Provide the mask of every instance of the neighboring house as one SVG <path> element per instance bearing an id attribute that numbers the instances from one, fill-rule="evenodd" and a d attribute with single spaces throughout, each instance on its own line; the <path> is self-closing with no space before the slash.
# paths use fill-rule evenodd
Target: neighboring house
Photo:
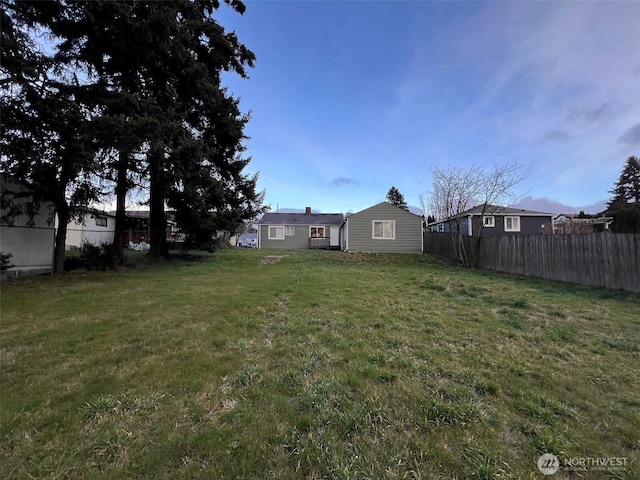
<path id="1" fill-rule="evenodd" d="M 552 223 L 553 214 L 510 207 L 487 205 L 483 212 L 483 206 L 476 206 L 460 214 L 455 218 L 451 218 L 429 223 L 428 228 L 433 232 L 457 233 L 457 226 L 459 221 L 461 233 L 468 236 L 477 235 L 481 225 L 485 225 L 481 233 L 486 236 L 512 234 L 537 234 L 544 233 L 544 228 L 549 228 Z"/>
<path id="2" fill-rule="evenodd" d="M 65 248 L 68 250 L 75 248 L 81 248 L 86 243 L 98 246 L 104 243 L 112 243 L 114 239 L 115 227 L 115 215 L 108 213 L 95 210 L 90 210 L 84 216 L 83 221 L 75 220 L 70 221 L 67 226 L 67 234 Z"/>
<path id="3" fill-rule="evenodd" d="M 236 247 L 254 248 L 258 247 L 257 246 L 257 231 L 252 232 L 247 232 L 243 233 L 236 237 Z"/>
<path id="4" fill-rule="evenodd" d="M 14 266 L 1 272 L 3 279 L 47 273 L 52 273 L 55 238 L 55 232 L 53 221 L 55 209 L 53 204 L 49 203 L 42 204 L 32 215 L 24 212 L 26 205 L 31 201 L 29 189 L 0 175 L 0 191 L 2 195 L 0 219 L 0 251 L 5 255 L 10 254 L 9 263 Z"/>
<path id="5" fill-rule="evenodd" d="M 599 216 L 601 217 L 585 217 L 578 214 L 560 214 L 553 217 L 553 233 L 560 234 L 566 234 L 587 233 L 608 231 L 613 220 L 613 217 Z"/>
<path id="6" fill-rule="evenodd" d="M 129 242 L 138 243 L 145 242 L 149 242 L 151 237 L 150 224 L 150 211 L 127 211 L 125 215 L 125 228 L 123 241 L 124 245 L 129 245 Z M 185 238 L 184 234 L 178 230 L 174 213 L 170 211 L 165 213 L 166 219 L 166 238 L 167 242 L 174 243 L 184 242 Z"/>
<path id="7" fill-rule="evenodd" d="M 342 249 L 347 251 L 360 252 L 374 252 L 423 253 L 423 234 L 424 218 L 386 202 L 382 202 L 363 210 L 346 216 L 341 227 Z"/>
<path id="8" fill-rule="evenodd" d="M 258 232 L 257 236 L 258 248 L 265 249 L 306 249 L 313 248 L 340 249 L 339 233 L 341 224 L 343 220 L 343 214 L 330 213 L 326 214 L 312 213 L 310 207 L 306 207 L 305 213 L 265 213 L 258 224 Z"/>

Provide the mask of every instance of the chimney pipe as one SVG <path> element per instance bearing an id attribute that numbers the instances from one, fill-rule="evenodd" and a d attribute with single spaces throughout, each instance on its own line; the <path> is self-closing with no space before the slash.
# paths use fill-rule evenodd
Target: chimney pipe
<path id="1" fill-rule="evenodd" d="M 307 216 L 311 215 L 311 207 L 306 207 L 305 210 L 305 215 L 307 215 Z"/>

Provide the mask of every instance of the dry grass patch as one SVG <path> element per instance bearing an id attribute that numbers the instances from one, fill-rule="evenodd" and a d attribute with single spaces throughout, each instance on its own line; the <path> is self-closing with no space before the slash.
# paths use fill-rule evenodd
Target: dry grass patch
<path id="1" fill-rule="evenodd" d="M 287 257 L 289 255 L 269 255 L 264 257 L 263 257 L 260 262 L 260 263 L 264 265 L 269 264 L 273 264 L 281 262 L 283 258 Z"/>

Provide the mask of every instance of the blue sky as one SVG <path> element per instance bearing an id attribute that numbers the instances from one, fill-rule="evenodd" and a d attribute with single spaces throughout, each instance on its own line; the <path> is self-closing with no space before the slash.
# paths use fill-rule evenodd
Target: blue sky
<path id="1" fill-rule="evenodd" d="M 640 2 L 588 2 L 246 1 L 247 11 L 241 16 L 223 4 L 216 16 L 225 29 L 236 32 L 241 42 L 256 53 L 257 62 L 247 81 L 229 74 L 223 79 L 230 92 L 241 98 L 241 110 L 253 112 L 247 128 L 247 154 L 253 158 L 247 172 L 260 172 L 259 189 L 266 189 L 266 202 L 274 209 L 303 209 L 307 205 L 319 212 L 355 212 L 384 200 L 387 190 L 395 184 L 410 205 L 419 206 L 419 195 L 431 187 L 431 167 L 485 165 L 518 161 L 530 167 L 533 175 L 520 186 L 521 207 L 554 212 L 601 212 L 628 156 L 640 154 Z"/>

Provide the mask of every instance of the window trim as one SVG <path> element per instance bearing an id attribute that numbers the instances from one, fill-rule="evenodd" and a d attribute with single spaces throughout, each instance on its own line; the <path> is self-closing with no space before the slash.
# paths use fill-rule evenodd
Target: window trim
<path id="1" fill-rule="evenodd" d="M 285 228 L 285 237 L 288 236 L 295 236 L 295 226 L 291 225 L 286 225 Z M 287 233 L 290 231 L 291 231 L 291 233 Z"/>
<path id="2" fill-rule="evenodd" d="M 310 225 L 309 228 L 309 238 L 329 238 L 325 236 L 327 232 L 327 227 L 324 225 Z M 315 228 L 316 229 L 322 228 L 323 230 L 323 232 L 322 237 L 313 237 L 311 231 L 311 230 Z"/>
<path id="3" fill-rule="evenodd" d="M 486 215 L 482 217 L 483 225 L 483 227 L 487 228 L 491 228 L 495 227 L 495 216 L 492 215 L 488 216 Z M 485 223 L 487 219 L 491 221 L 489 223 Z"/>
<path id="4" fill-rule="evenodd" d="M 504 231 L 507 232 L 520 232 L 521 230 L 521 225 L 520 216 L 516 216 L 510 215 L 504 217 Z M 513 227 L 509 228 L 507 226 L 507 219 L 512 219 L 511 223 Z M 513 219 L 517 219 L 517 228 L 514 228 L 513 225 L 514 224 Z"/>
<path id="5" fill-rule="evenodd" d="M 396 221 L 394 220 L 372 220 L 372 240 L 395 240 L 396 236 Z M 391 223 L 392 225 L 392 233 L 393 233 L 392 237 L 379 237 L 375 235 L 375 224 L 378 223 L 383 223 L 383 236 L 384 234 L 384 223 Z"/>
<path id="6" fill-rule="evenodd" d="M 285 238 L 285 226 L 283 225 L 269 225 L 268 228 L 268 239 L 271 240 L 284 240 Z M 280 237 L 275 234 L 274 233 L 275 236 L 272 235 L 272 230 L 273 228 L 275 232 L 279 229 L 283 230 L 282 231 L 282 236 Z"/>
<path id="7" fill-rule="evenodd" d="M 95 226 L 102 227 L 107 227 L 108 225 L 108 221 L 107 217 L 100 216 L 96 216 L 95 218 L 94 216 L 95 222 Z M 97 223 L 100 221 L 101 221 L 101 223 Z"/>
<path id="8" fill-rule="evenodd" d="M 445 233 L 445 227 L 444 223 L 441 223 L 437 225 L 437 232 L 443 233 L 444 231 Z"/>

